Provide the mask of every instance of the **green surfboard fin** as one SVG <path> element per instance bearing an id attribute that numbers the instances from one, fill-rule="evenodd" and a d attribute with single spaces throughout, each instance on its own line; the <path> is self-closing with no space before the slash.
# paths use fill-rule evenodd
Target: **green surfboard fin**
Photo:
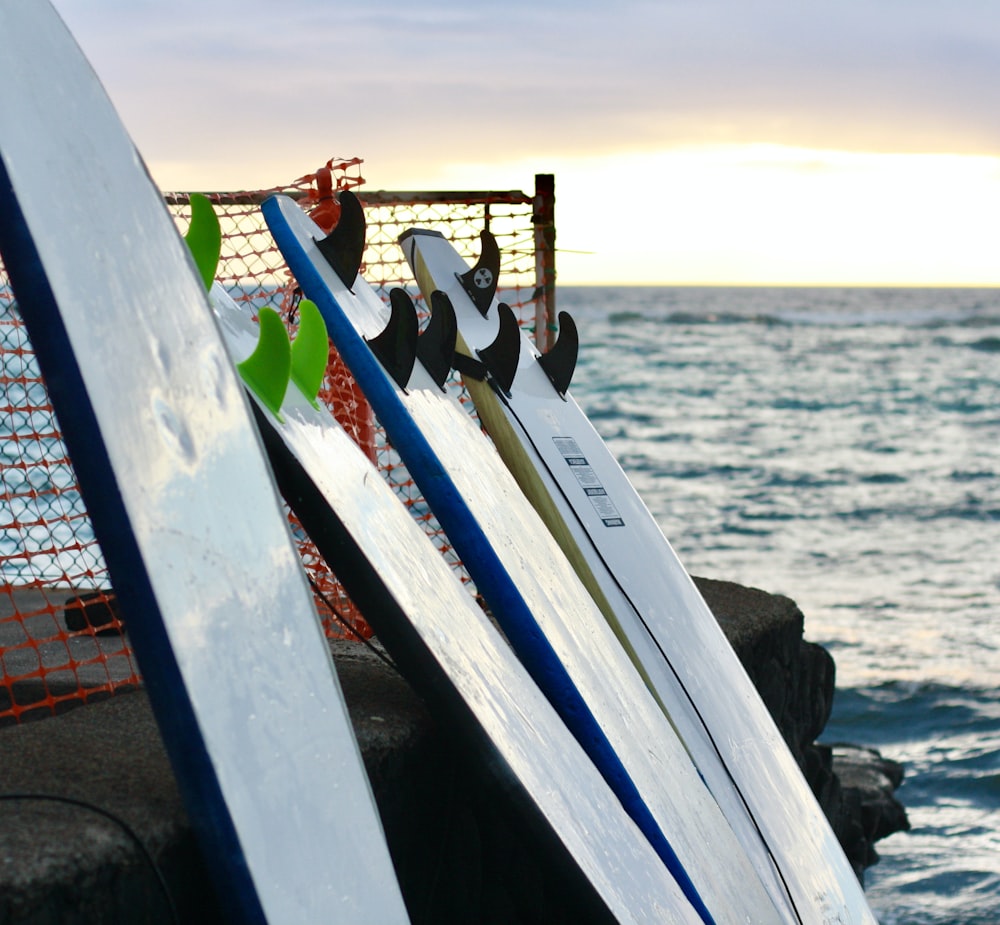
<path id="1" fill-rule="evenodd" d="M 221 252 L 221 230 L 217 215 L 209 199 L 202 194 L 192 194 L 190 198 L 191 220 L 185 239 L 193 257 L 206 290 L 210 289 L 215 279 Z"/>
<path id="2" fill-rule="evenodd" d="M 317 306 L 311 300 L 302 300 L 299 304 L 299 326 L 297 335 L 291 346 L 291 379 L 315 408 L 319 410 L 317 397 L 325 375 L 329 357 L 329 345 L 328 334 L 325 322 Z"/>
<path id="3" fill-rule="evenodd" d="M 292 367 L 292 351 L 287 329 L 278 314 L 272 309 L 265 307 L 259 313 L 259 339 L 254 352 L 236 367 L 246 384 L 280 421 L 280 410 L 290 380 Z M 210 289 L 215 279 L 221 252 L 221 230 L 217 215 L 209 199 L 202 194 L 192 194 L 190 198 L 191 220 L 185 239 L 206 290 Z"/>
<path id="4" fill-rule="evenodd" d="M 259 313 L 259 341 L 253 353 L 237 365 L 240 374 L 246 384 L 274 415 L 281 421 L 280 410 L 290 379 L 292 365 L 291 346 L 287 329 L 277 312 L 265 306 Z"/>

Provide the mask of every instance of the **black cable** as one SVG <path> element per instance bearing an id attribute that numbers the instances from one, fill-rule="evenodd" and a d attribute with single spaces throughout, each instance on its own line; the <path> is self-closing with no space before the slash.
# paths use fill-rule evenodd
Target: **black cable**
<path id="1" fill-rule="evenodd" d="M 307 577 L 314 592 L 323 602 L 337 621 L 390 668 L 401 675 L 398 667 L 387 654 L 374 646 L 369 639 L 359 632 L 355 626 L 335 608 L 327 596 L 320 588 L 312 576 L 307 573 Z"/>
<path id="2" fill-rule="evenodd" d="M 180 925 L 181 920 L 169 886 L 159 866 L 141 837 L 123 818 L 100 806 L 84 800 L 62 795 L 33 792 L 14 792 L 0 794 L 0 801 L 44 801 L 61 803 L 81 808 L 102 816 L 120 827 L 138 848 L 152 871 L 165 898 L 172 922 L 176 925 Z"/>

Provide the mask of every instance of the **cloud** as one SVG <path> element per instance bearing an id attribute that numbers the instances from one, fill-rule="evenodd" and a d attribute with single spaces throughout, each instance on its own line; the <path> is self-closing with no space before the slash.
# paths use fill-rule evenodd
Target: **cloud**
<path id="1" fill-rule="evenodd" d="M 987 282 L 994 279 L 1000 126 L 1000 21 L 992 0 L 811 0 L 618 0 L 510 0 L 502 5 L 453 0 L 376 0 L 351 6 L 323 0 L 176 0 L 54 0 L 99 74 L 160 185 L 170 189 L 260 188 L 295 179 L 335 155 L 362 157 L 368 189 L 530 188 L 534 172 L 556 172 L 563 280 Z M 988 154 L 988 158 L 920 158 L 924 154 Z"/>
<path id="2" fill-rule="evenodd" d="M 296 146 L 307 164 L 335 153 L 357 154 L 386 177 L 405 172 L 417 161 L 442 163 L 497 156 L 498 149 L 545 158 L 571 154 L 660 149 L 681 144 L 757 142 L 857 150 L 987 153 L 1000 145 L 1000 23 L 993 0 L 845 0 L 810 3 L 683 0 L 608 3 L 524 0 L 492 5 L 444 0 L 420 5 L 384 0 L 351 7 L 320 0 L 294 0 L 278 6 L 263 0 L 179 0 L 171 5 L 123 0 L 56 0 L 149 159 L 180 163 L 200 149 L 209 161 L 249 164 L 290 158 Z"/>

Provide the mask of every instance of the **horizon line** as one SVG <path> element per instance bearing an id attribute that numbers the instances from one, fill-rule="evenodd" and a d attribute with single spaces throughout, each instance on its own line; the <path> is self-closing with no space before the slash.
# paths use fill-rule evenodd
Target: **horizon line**
<path id="1" fill-rule="evenodd" d="M 1000 282 L 976 282 L 960 283 L 938 282 L 794 282 L 785 281 L 761 282 L 718 281 L 710 282 L 686 281 L 636 282 L 626 281 L 604 282 L 564 282 L 557 279 L 555 287 L 594 288 L 778 288 L 820 289 L 847 288 L 861 289 L 1000 289 Z"/>

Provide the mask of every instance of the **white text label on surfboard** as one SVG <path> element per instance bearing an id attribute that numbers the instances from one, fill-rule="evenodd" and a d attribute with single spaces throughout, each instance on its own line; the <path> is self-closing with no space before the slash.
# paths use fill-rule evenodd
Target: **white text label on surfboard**
<path id="1" fill-rule="evenodd" d="M 557 448 L 606 527 L 624 527 L 624 521 L 599 479 L 575 440 L 570 437 L 552 437 Z"/>

